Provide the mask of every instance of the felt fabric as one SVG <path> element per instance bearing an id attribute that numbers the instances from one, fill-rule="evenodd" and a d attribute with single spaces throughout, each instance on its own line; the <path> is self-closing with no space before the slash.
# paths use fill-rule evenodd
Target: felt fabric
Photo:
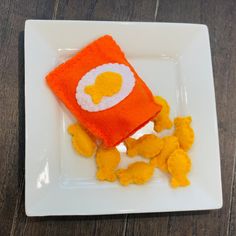
<path id="1" fill-rule="evenodd" d="M 103 141 L 104 146 L 108 147 L 112 147 L 118 144 L 128 137 L 148 122 L 154 118 L 161 109 L 161 106 L 155 103 L 151 92 L 126 59 L 124 54 L 111 36 L 106 35 L 96 40 L 80 51 L 70 59 L 53 70 L 46 76 L 46 80 L 50 88 L 55 94 L 66 106 L 86 129 L 96 137 Z M 117 63 L 127 65 L 133 73 L 136 81 L 133 89 L 127 97 L 114 106 L 103 111 L 91 112 L 84 110 L 77 102 L 75 94 L 76 94 L 76 88 L 80 79 L 90 70 L 96 67 L 108 63 Z"/>
<path id="2" fill-rule="evenodd" d="M 92 100 L 94 104 L 99 104 L 104 96 L 110 97 L 115 95 L 115 94 L 119 92 L 122 86 L 122 77 L 120 74 L 113 72 L 104 72 L 97 76 L 95 83 L 91 85 L 85 87 L 84 91 L 91 96 Z"/>

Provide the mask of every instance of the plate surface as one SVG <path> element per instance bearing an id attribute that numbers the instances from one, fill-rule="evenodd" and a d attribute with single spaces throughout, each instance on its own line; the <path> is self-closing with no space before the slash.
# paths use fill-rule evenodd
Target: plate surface
<path id="1" fill-rule="evenodd" d="M 26 180 L 25 199 L 26 215 L 31 216 L 58 215 L 83 215 L 156 212 L 216 209 L 222 207 L 222 195 L 218 133 L 212 67 L 208 31 L 206 25 L 188 24 L 154 23 L 120 22 L 66 21 L 55 21 L 27 20 L 25 27 L 25 99 L 26 121 Z M 96 168 L 94 159 L 85 159 L 76 155 L 71 146 L 70 138 L 66 130 L 68 125 L 75 120 L 48 88 L 44 79 L 46 74 L 56 66 L 73 55 L 88 43 L 105 34 L 110 34 L 118 43 L 137 72 L 155 94 L 163 96 L 169 101 L 171 109 L 171 117 L 188 115 L 192 115 L 196 139 L 193 147 L 189 153 L 192 160 L 192 170 L 189 176 L 192 185 L 187 188 L 172 189 L 169 185 L 167 176 L 156 169 L 154 179 L 144 186 L 135 186 L 123 187 L 116 183 L 98 182 L 95 177 Z M 125 148 L 121 143 L 118 147 L 122 157 L 121 167 L 130 163 L 140 158 L 128 159 L 125 154 Z M 144 133 L 150 133 L 154 131 L 151 123 L 137 132 L 134 136 L 138 137 Z"/>

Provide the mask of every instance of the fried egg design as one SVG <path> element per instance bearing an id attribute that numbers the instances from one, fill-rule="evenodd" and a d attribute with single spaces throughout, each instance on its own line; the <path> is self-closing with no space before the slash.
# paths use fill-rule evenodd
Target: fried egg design
<path id="1" fill-rule="evenodd" d="M 79 105 L 85 110 L 92 112 L 96 112 L 105 110 L 114 106 L 120 102 L 129 95 L 132 91 L 135 84 L 135 80 L 133 72 L 131 71 L 129 67 L 123 64 L 113 63 L 104 64 L 93 69 L 86 73 L 81 79 L 78 83 L 76 90 L 76 99 Z"/>

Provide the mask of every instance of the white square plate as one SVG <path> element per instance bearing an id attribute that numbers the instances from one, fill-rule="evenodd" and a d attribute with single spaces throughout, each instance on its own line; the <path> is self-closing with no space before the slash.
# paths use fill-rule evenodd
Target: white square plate
<path id="1" fill-rule="evenodd" d="M 206 25 L 158 23 L 74 21 L 53 21 L 27 20 L 25 27 L 25 98 L 26 120 L 26 215 L 31 216 L 56 215 L 82 215 L 157 212 L 215 209 L 222 207 L 222 196 L 218 132 L 211 58 L 208 31 Z M 87 44 L 105 34 L 111 34 L 125 53 L 128 59 L 141 77 L 147 84 L 154 94 L 159 94 L 169 101 L 171 108 L 171 116 L 192 115 L 196 139 L 190 154 L 192 161 L 192 170 L 189 176 L 192 183 L 190 187 L 174 189 L 169 186 L 168 177 L 156 169 L 154 179 L 146 185 L 123 187 L 116 183 L 98 182 L 95 177 L 95 159 L 87 159 L 77 156 L 72 149 L 69 136 L 66 131 L 68 125 L 75 120 L 70 114 L 59 102 L 47 86 L 44 78 L 47 73 Z M 135 159 L 130 159 L 125 156 L 125 149 L 123 145 L 119 145 L 122 157 L 121 166 L 125 166 Z M 134 136 L 152 132 L 152 124 L 148 124 Z"/>

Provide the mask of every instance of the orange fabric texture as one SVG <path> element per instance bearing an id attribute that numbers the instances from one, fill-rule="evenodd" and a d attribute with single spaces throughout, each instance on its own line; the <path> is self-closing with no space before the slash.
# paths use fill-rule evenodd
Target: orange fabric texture
<path id="1" fill-rule="evenodd" d="M 53 70 L 46 76 L 46 80 L 49 86 L 56 95 L 74 115 L 82 125 L 96 137 L 102 140 L 104 145 L 107 147 L 113 147 L 122 141 L 155 117 L 157 113 L 161 110 L 161 106 L 155 103 L 151 92 L 126 59 L 124 54 L 111 36 L 106 35 L 96 40 L 84 48 L 73 57 Z M 95 112 L 90 112 L 83 109 L 77 102 L 75 95 L 77 86 L 79 81 L 87 72 L 96 67 L 107 63 L 117 63 L 127 65 L 133 73 L 136 81 L 133 89 L 129 95 L 116 105 L 106 110 Z"/>

